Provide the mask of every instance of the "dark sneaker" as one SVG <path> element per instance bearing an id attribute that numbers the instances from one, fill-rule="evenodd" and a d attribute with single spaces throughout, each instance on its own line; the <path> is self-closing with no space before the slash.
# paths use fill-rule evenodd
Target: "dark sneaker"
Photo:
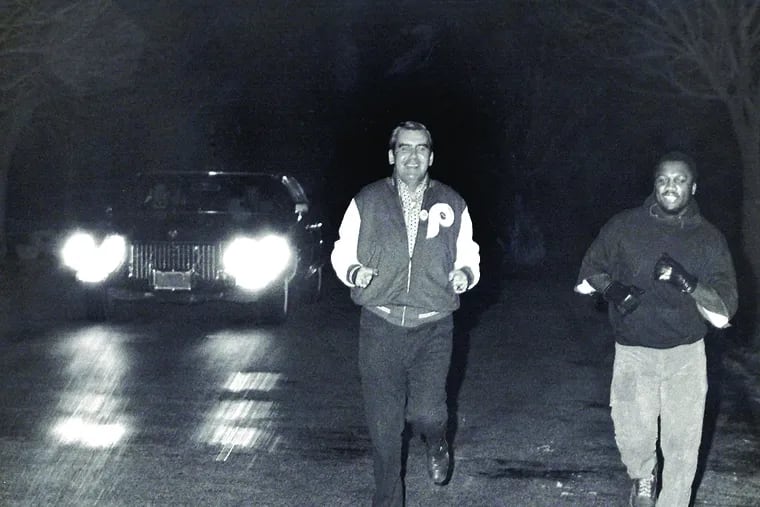
<path id="1" fill-rule="evenodd" d="M 448 479 L 450 462 L 449 448 L 446 440 L 444 438 L 432 445 L 428 444 L 427 448 L 428 466 L 428 471 L 431 478 L 435 484 L 442 485 L 446 483 Z"/>
<path id="2" fill-rule="evenodd" d="M 630 496 L 630 507 L 654 507 L 656 502 L 657 474 L 657 468 L 656 466 L 651 476 L 646 478 L 633 480 L 633 483 Z"/>

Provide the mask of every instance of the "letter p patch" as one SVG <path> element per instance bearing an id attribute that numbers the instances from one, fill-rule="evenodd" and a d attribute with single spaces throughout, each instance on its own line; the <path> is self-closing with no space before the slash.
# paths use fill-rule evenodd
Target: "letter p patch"
<path id="1" fill-rule="evenodd" d="M 428 223 L 426 235 L 426 239 L 430 239 L 436 237 L 440 231 L 440 227 L 450 227 L 454 222 L 454 212 L 450 205 L 443 203 L 435 203 L 430 209 L 428 213 Z"/>

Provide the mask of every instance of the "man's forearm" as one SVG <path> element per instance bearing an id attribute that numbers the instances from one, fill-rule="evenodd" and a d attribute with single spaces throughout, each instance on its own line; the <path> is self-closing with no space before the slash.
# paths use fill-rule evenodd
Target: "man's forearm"
<path id="1" fill-rule="evenodd" d="M 608 287 L 612 280 L 611 276 L 606 273 L 598 273 L 600 274 L 593 275 L 587 278 L 586 280 L 596 291 L 601 293 Z"/>
<path id="2" fill-rule="evenodd" d="M 691 294 L 697 304 L 707 311 L 718 314 L 725 317 L 729 317 L 729 312 L 726 305 L 717 292 L 711 287 L 702 283 L 698 283 L 695 289 Z"/>

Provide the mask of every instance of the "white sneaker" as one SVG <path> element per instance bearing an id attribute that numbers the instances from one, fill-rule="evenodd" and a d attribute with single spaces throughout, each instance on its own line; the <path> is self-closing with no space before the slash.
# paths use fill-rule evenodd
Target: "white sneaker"
<path id="1" fill-rule="evenodd" d="M 641 479 L 634 479 L 632 487 L 629 502 L 630 507 L 654 507 L 656 502 L 657 476 L 657 468 L 656 465 L 650 477 Z"/>

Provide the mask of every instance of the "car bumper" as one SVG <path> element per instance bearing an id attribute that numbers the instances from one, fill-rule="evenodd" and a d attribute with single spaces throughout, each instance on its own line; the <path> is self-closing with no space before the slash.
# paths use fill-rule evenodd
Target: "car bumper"
<path id="1" fill-rule="evenodd" d="M 106 292 L 110 299 L 124 301 L 150 301 L 171 303 L 190 304 L 220 301 L 224 302 L 245 303 L 254 303 L 272 296 L 288 289 L 287 284 L 280 283 L 260 291 L 248 291 L 236 288 L 220 290 L 142 290 L 120 287 L 107 287 Z"/>

